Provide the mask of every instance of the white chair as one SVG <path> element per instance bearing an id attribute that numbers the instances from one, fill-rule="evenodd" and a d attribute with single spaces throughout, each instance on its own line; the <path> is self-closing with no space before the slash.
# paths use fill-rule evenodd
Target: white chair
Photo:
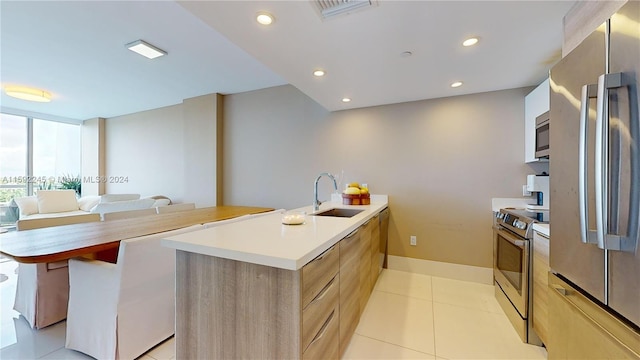
<path id="1" fill-rule="evenodd" d="M 121 241 L 116 264 L 80 258 L 69 260 L 70 294 L 67 320 L 66 341 L 66 348 L 79 351 L 98 359 L 134 359 L 169 337 L 175 334 L 175 250 L 161 245 L 161 239 L 204 228 L 201 224 L 190 227 Z"/>
<path id="2" fill-rule="evenodd" d="M 196 208 L 194 203 L 183 203 L 181 204 L 176 204 L 164 206 L 157 207 L 157 213 L 160 214 L 170 213 L 189 210 L 192 210 Z"/>
<path id="3" fill-rule="evenodd" d="M 112 212 L 103 214 L 103 220 L 106 221 L 132 218 L 146 216 L 157 215 L 155 208 L 147 208 L 147 209 L 120 211 Z"/>
<path id="4" fill-rule="evenodd" d="M 69 293 L 69 283 L 67 261 L 51 263 L 29 264 L 19 264 L 14 309 L 24 317 L 32 328 L 39 329 L 60 321 L 66 318 Z M 16 227 L 18 231 L 73 224 L 100 221 L 100 214 L 85 214 L 83 215 L 36 219 L 17 220 Z"/>

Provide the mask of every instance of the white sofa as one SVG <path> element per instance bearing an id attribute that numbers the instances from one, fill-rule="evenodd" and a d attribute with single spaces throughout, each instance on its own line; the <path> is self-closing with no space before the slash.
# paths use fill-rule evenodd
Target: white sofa
<path id="1" fill-rule="evenodd" d="M 39 190 L 36 195 L 19 198 L 14 199 L 20 210 L 19 219 L 51 218 L 78 215 L 90 213 L 97 213 L 102 216 L 106 213 L 154 208 L 161 206 L 165 206 L 171 203 L 170 199 L 163 196 L 157 196 L 145 198 L 140 198 L 140 194 L 107 194 L 100 196 L 87 196 L 77 199 L 74 190 Z"/>

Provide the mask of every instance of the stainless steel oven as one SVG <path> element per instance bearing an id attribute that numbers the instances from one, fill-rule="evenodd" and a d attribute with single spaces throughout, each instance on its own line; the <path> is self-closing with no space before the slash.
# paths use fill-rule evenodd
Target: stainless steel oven
<path id="1" fill-rule="evenodd" d="M 523 211 L 501 209 L 496 215 L 496 219 L 494 223 L 494 274 L 496 298 L 519 335 L 523 341 L 532 344 L 541 345 L 541 341 L 532 329 L 530 318 L 532 305 L 531 301 L 532 267 L 531 239 L 532 235 L 532 224 L 536 222 L 536 214 Z"/>
<path id="2" fill-rule="evenodd" d="M 503 228 L 497 226 L 494 230 L 496 253 L 494 268 L 494 278 L 502 290 L 519 313 L 521 317 L 527 318 L 528 294 L 528 281 L 530 262 L 529 245 L 529 240 L 523 239 L 514 235 Z"/>

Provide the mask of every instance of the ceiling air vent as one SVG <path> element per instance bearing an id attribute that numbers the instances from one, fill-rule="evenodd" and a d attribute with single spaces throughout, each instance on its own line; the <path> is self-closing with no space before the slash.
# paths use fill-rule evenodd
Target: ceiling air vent
<path id="1" fill-rule="evenodd" d="M 333 17 L 344 14 L 352 13 L 363 9 L 369 7 L 377 5 L 375 0 L 314 0 L 320 12 L 323 19 L 327 19 Z"/>

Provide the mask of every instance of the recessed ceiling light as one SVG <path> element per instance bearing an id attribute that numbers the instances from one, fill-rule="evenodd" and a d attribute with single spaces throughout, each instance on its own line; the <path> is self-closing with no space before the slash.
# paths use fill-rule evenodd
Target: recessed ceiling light
<path id="1" fill-rule="evenodd" d="M 5 86 L 5 93 L 9 96 L 20 99 L 29 101 L 40 102 L 51 102 L 51 94 L 43 90 L 19 86 Z"/>
<path id="2" fill-rule="evenodd" d="M 128 49 L 148 58 L 153 59 L 167 54 L 168 53 L 142 40 L 138 40 L 133 42 L 132 42 L 125 45 Z"/>
<path id="3" fill-rule="evenodd" d="M 270 25 L 275 21 L 274 16 L 266 12 L 258 12 L 256 16 L 256 21 L 261 24 L 264 25 Z"/>
<path id="4" fill-rule="evenodd" d="M 462 44 L 466 47 L 471 46 L 472 46 L 478 43 L 479 39 L 475 37 L 474 37 L 466 39 Z"/>
<path id="5" fill-rule="evenodd" d="M 351 102 L 351 98 L 345 97 L 343 99 L 342 97 L 342 102 L 346 103 Z"/>
<path id="6" fill-rule="evenodd" d="M 458 82 L 454 82 L 450 85 L 452 88 L 456 88 L 459 87 L 463 85 L 463 82 L 457 81 Z"/>
<path id="7" fill-rule="evenodd" d="M 315 71 L 314 69 L 313 75 L 317 77 L 321 77 L 325 75 L 327 73 L 324 70 L 320 69 L 316 69 Z"/>

